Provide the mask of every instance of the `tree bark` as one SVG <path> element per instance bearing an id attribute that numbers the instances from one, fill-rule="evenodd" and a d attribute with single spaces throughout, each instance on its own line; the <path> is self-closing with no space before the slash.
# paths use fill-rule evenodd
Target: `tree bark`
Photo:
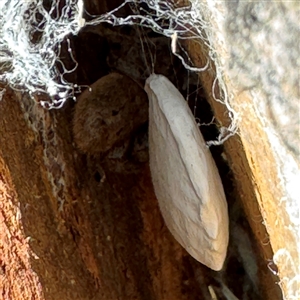
<path id="1" fill-rule="evenodd" d="M 222 159 L 223 148 L 212 149 L 221 175 L 229 207 L 230 225 L 230 242 L 226 261 L 222 272 L 214 272 L 191 258 L 172 236 L 164 224 L 153 189 L 148 164 L 147 131 L 147 120 L 140 115 L 147 114 L 147 98 L 137 106 L 141 113 L 129 109 L 122 112 L 120 129 L 125 128 L 133 117 L 140 120 L 120 139 L 115 141 L 117 133 L 109 128 L 103 134 L 112 134 L 114 142 L 104 152 L 88 150 L 91 145 L 82 147 L 73 133 L 77 104 L 70 101 L 58 110 L 46 110 L 39 105 L 39 95 L 32 99 L 27 94 L 8 89 L 0 104 L 0 291 L 4 299 L 91 300 L 103 299 L 112 300 L 226 299 L 282 299 L 281 291 L 276 283 L 280 280 L 268 269 L 267 262 L 273 254 L 266 229 L 262 222 L 261 207 L 267 203 L 274 210 L 273 192 L 265 179 L 272 163 L 263 163 L 257 153 L 256 142 L 245 137 L 264 135 L 253 110 L 242 126 L 241 134 L 227 141 L 224 147 L 227 160 Z M 70 77 L 75 83 L 89 85 L 113 71 L 126 74 L 130 71 L 135 84 L 142 85 L 149 74 L 145 71 L 145 60 L 149 59 L 148 51 L 153 52 L 156 59 L 154 71 L 169 77 L 181 91 L 194 93 L 185 87 L 193 84 L 203 118 L 212 119 L 210 104 L 216 117 L 225 125 L 224 108 L 212 101 L 211 88 L 214 74 L 211 70 L 201 74 L 201 84 L 205 92 L 199 92 L 197 76 L 188 75 L 179 61 L 170 57 L 169 40 L 158 36 L 149 37 L 155 46 L 141 40 L 137 29 L 111 28 L 103 26 L 85 30 L 72 40 L 74 55 L 80 66 Z M 207 54 L 204 44 L 199 48 L 189 43 L 189 53 L 196 64 L 202 66 Z M 86 5 L 88 11 L 101 14 L 112 8 L 113 2 L 101 4 L 96 1 L 89 1 Z M 120 99 L 126 97 L 128 90 L 125 83 L 116 93 Z M 267 139 L 262 137 L 260 147 L 269 158 Z M 200 129 L 209 136 L 216 130 Z M 119 87 L 113 85 L 107 88 L 107 94 Z M 107 107 L 115 111 L 115 106 L 108 100 Z M 141 43 L 149 50 L 141 51 Z M 85 133 L 79 138 L 85 138 L 89 133 Z M 89 118 L 89 111 L 84 118 Z"/>

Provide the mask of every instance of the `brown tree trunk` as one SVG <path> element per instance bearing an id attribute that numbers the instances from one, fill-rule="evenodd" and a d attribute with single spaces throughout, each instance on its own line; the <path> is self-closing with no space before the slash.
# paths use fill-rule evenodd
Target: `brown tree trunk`
<path id="1" fill-rule="evenodd" d="M 130 152 L 122 159 L 107 158 L 101 161 L 92 157 L 81 154 L 74 146 L 71 133 L 72 106 L 68 105 L 58 111 L 46 111 L 26 96 L 9 92 L 1 104 L 1 155 L 2 205 L 1 242 L 2 286 L 6 299 L 84 299 L 179 299 L 195 298 L 202 292 L 193 275 L 192 266 L 201 269 L 183 250 L 174 240 L 163 223 L 153 191 L 147 162 L 140 163 Z"/>
<path id="2" fill-rule="evenodd" d="M 267 260 L 273 254 L 269 244 L 262 245 L 261 241 L 267 234 L 262 223 L 256 197 L 257 192 L 250 177 L 254 168 L 254 164 L 248 164 L 249 157 L 237 137 L 226 144 L 225 148 L 231 170 L 221 157 L 221 149 L 214 152 L 223 182 L 229 206 L 230 226 L 230 242 L 226 261 L 222 272 L 214 272 L 192 259 L 170 234 L 163 221 L 153 189 L 148 164 L 147 133 L 147 120 L 140 121 L 124 139 L 120 140 L 103 154 L 81 152 L 75 144 L 73 133 L 74 111 L 76 104 L 70 101 L 61 109 L 48 111 L 40 106 L 38 96 L 34 100 L 25 94 L 8 89 L 0 104 L 0 294 L 6 300 L 40 299 L 85 300 L 120 300 L 233 299 L 281 299 L 281 292 L 275 281 L 279 281 L 267 267 Z M 78 84 L 91 84 L 108 73 L 116 70 L 122 73 L 134 70 L 132 79 L 142 86 L 145 78 L 145 60 L 149 59 L 147 52 L 141 51 L 141 40 L 135 28 L 131 33 L 102 25 L 91 29 L 87 29 L 72 41 L 74 55 L 79 64 L 77 71 L 72 75 Z M 180 62 L 170 58 L 169 40 L 155 36 L 155 72 L 168 76 L 182 88 L 187 83 L 185 70 L 180 66 Z M 205 93 L 198 92 L 199 102 L 204 116 L 211 120 L 211 111 L 208 105 L 212 76 L 208 71 L 201 80 Z M 97 1 L 91 1 L 85 4 L 89 12 L 102 13 L 111 8 L 112 3 L 100 5 Z M 133 117 L 130 111 L 122 115 L 123 129 Z M 196 53 L 204 54 L 205 50 L 191 49 L 191 56 L 197 64 Z M 222 121 L 223 111 L 214 106 L 215 114 Z M 142 112 L 148 106 L 146 97 L 140 107 Z M 266 186 L 262 185 L 258 191 L 268 191 Z"/>

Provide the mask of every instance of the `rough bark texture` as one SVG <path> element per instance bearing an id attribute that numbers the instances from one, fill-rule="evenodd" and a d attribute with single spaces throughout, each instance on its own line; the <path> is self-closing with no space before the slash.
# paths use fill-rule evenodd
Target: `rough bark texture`
<path id="1" fill-rule="evenodd" d="M 299 56 L 299 46 L 293 39 L 300 34 L 297 18 L 300 7 L 298 2 L 270 1 L 266 7 L 263 1 L 250 2 L 231 1 L 221 3 L 218 10 L 226 13 L 225 23 L 218 27 L 215 23 L 222 20 L 211 21 L 214 31 L 221 30 L 226 46 L 217 37 L 213 46 L 219 57 L 225 58 L 225 80 L 227 91 L 233 95 L 230 104 L 238 113 L 240 118 L 238 134 L 226 141 L 224 148 L 237 190 L 248 220 L 259 246 L 264 266 L 268 260 L 268 267 L 280 277 L 264 276 L 260 279 L 265 281 L 265 286 L 271 286 L 274 279 L 281 286 L 285 299 L 299 298 L 299 225 L 299 207 L 294 201 L 291 190 L 287 193 L 287 187 L 292 181 L 282 165 L 289 165 L 289 161 L 293 156 L 295 168 L 288 171 L 299 174 L 299 107 L 299 86 L 298 82 Z M 215 72 L 198 73 L 207 93 L 207 99 L 213 108 L 216 117 L 222 125 L 228 126 L 231 121 L 226 118 L 226 109 L 213 99 L 212 88 Z M 191 41 L 187 46 L 194 61 L 198 66 L 203 66 L 208 56 L 208 49 Z M 272 129 L 281 142 L 276 144 L 270 133 Z M 271 288 L 268 292 L 268 299 L 274 299 L 275 295 Z M 260 272 L 268 274 L 261 265 Z M 214 92 L 219 98 L 219 91 L 217 87 Z M 292 212 L 289 206 L 294 207 Z M 281 156 L 281 161 L 277 158 Z"/>
<path id="2" fill-rule="evenodd" d="M 11 230 L 19 230 L 25 247 L 13 242 L 18 237 L 14 232 L 3 242 L 2 249 L 11 255 L 1 257 L 3 274 L 3 290 L 7 299 L 29 299 L 33 296 L 37 299 L 43 299 L 34 289 L 41 284 L 45 299 L 171 299 L 183 298 L 196 297 L 202 291 L 194 276 L 192 265 L 197 270 L 202 269 L 181 248 L 173 239 L 163 223 L 153 191 L 147 162 L 141 162 L 135 156 L 134 150 L 127 152 L 124 157 L 100 160 L 79 153 L 73 145 L 71 139 L 71 107 L 66 107 L 62 110 L 49 112 L 35 105 L 37 119 L 32 122 L 42 124 L 37 136 L 24 120 L 24 111 L 20 109 L 19 101 L 27 101 L 23 98 L 16 100 L 17 94 L 7 94 L 1 106 L 1 115 L 6 117 L 1 120 L 1 145 L 2 168 L 6 168 L 3 178 L 12 177 L 11 194 L 6 196 L 1 203 L 7 203 L 3 209 L 3 213 L 12 214 L 15 204 L 20 203 L 19 222 L 10 223 L 11 216 L 4 216 L 2 226 L 8 222 Z M 26 264 L 21 265 L 21 269 L 30 275 L 23 284 L 31 289 L 25 293 L 17 292 L 19 275 L 11 271 L 19 268 L 17 259 L 10 259 L 19 253 L 27 258 Z M 33 251 L 34 256 L 28 257 L 29 248 Z M 9 199 L 15 194 L 15 203 Z M 14 247 L 7 248 L 11 242 Z"/>
<path id="3" fill-rule="evenodd" d="M 264 197 L 264 202 L 266 206 L 271 205 L 276 194 L 265 181 L 268 178 L 277 178 L 276 163 L 272 159 L 271 151 L 264 132 L 259 124 L 257 115 L 252 111 L 247 110 L 247 120 L 243 119 L 246 125 L 245 132 L 249 138 L 242 143 L 243 134 L 235 135 L 225 142 L 224 147 L 224 151 L 232 172 L 235 190 L 239 201 L 244 208 L 249 223 L 255 236 L 260 258 L 258 264 L 258 275 L 266 290 L 267 299 L 278 299 L 278 287 L 274 284 L 278 281 L 278 277 L 272 275 L 268 267 L 267 261 L 272 261 L 273 253 L 266 228 L 264 224 L 258 199 Z M 219 121 L 224 126 L 229 126 L 231 121 L 227 117 L 226 107 L 213 99 L 211 87 L 215 78 L 215 72 L 204 72 L 199 75 L 202 83 L 207 94 L 207 98 L 215 111 L 215 115 Z M 202 66 L 207 57 L 206 50 L 199 48 L 198 44 L 194 44 L 190 43 L 190 52 L 196 64 Z M 244 103 L 252 104 L 251 99 L 241 96 L 235 100 L 240 99 Z M 262 137 L 255 141 L 250 141 L 250 136 L 255 139 L 257 136 Z M 266 176 L 263 172 L 271 172 L 271 175 Z M 277 211 L 273 207 L 269 206 L 270 211 Z M 251 145 L 253 154 L 248 152 Z M 217 89 L 215 93 L 218 98 Z M 252 161 L 257 162 L 255 166 Z M 264 159 L 268 156 L 269 160 Z M 263 159 L 263 163 L 259 162 Z"/>
<path id="4" fill-rule="evenodd" d="M 214 272 L 192 259 L 174 239 L 167 229 L 161 216 L 153 190 L 148 166 L 147 123 L 143 118 L 119 141 L 104 153 L 80 152 L 74 141 L 73 132 L 75 103 L 69 102 L 60 110 L 47 111 L 26 95 L 8 89 L 0 105 L 0 294 L 5 299 L 89 300 L 142 299 L 164 300 L 187 299 L 212 299 L 212 288 L 218 299 L 233 299 L 234 295 L 239 299 L 281 299 L 281 293 L 276 283 L 277 279 L 267 267 L 272 252 L 266 231 L 261 221 L 260 199 L 271 199 L 271 193 L 268 189 L 264 167 L 257 165 L 261 158 L 254 156 L 252 140 L 246 146 L 243 138 L 235 137 L 226 142 L 225 151 L 230 168 L 222 157 L 222 148 L 215 146 L 212 150 L 222 178 L 229 206 L 230 226 L 230 241 L 226 263 L 222 272 Z M 213 116 L 208 102 L 212 104 L 210 92 L 214 73 L 204 72 L 201 81 L 205 94 L 199 87 L 197 76 L 189 75 L 179 62 L 170 55 L 169 40 L 148 31 L 144 32 L 153 43 L 143 42 L 145 52 L 141 51 L 141 40 L 138 29 L 134 27 L 112 28 L 106 25 L 83 29 L 82 33 L 72 39 L 72 48 L 79 65 L 76 73 L 70 75 L 73 82 L 90 85 L 100 78 L 114 71 L 125 74 L 142 86 L 150 71 L 166 75 L 180 90 L 184 96 L 194 93 L 197 97 L 190 97 L 190 105 L 194 107 L 197 98 L 197 116 L 204 123 L 209 123 Z M 90 1 L 87 5 L 87 10 L 97 15 L 115 7 L 114 1 L 100 5 L 98 1 Z M 244 134 L 263 135 L 258 125 L 253 132 L 255 120 L 251 119 L 254 115 L 249 113 L 249 119 Z M 190 52 L 195 62 L 201 63 L 206 50 L 191 47 Z M 203 127 L 201 129 L 206 139 L 214 139 L 217 134 L 216 127 Z M 132 110 L 122 110 L 122 121 L 124 128 L 133 117 Z M 214 106 L 214 112 L 225 124 L 223 107 Z M 123 104 L 117 101 L 111 109 L 120 113 Z M 155 69 L 151 70 L 150 52 L 156 56 Z M 141 103 L 141 115 L 148 105 L 146 97 Z M 110 82 L 107 88 L 108 94 L 115 82 Z M 266 145 L 262 143 L 262 148 L 268 156 Z"/>
<path id="5" fill-rule="evenodd" d="M 222 289 L 227 286 L 237 295 L 247 295 L 263 299 L 263 288 L 257 280 L 255 272 L 255 250 L 245 249 L 252 253 L 248 262 L 251 266 L 248 274 L 240 262 L 244 253 L 237 248 L 242 247 L 237 240 L 233 241 L 229 251 L 228 261 L 223 272 L 217 273 L 206 268 L 191 258 L 173 238 L 165 226 L 159 211 L 158 204 L 153 192 L 148 166 L 147 149 L 140 141 L 146 141 L 147 126 L 143 126 L 124 144 L 123 149 L 113 152 L 104 158 L 86 155 L 79 152 L 72 141 L 72 108 L 70 104 L 58 111 L 48 111 L 41 108 L 25 95 L 9 92 L 1 103 L 0 112 L 2 116 L 0 130 L 2 182 L 2 206 L 1 241 L 2 292 L 6 299 L 209 299 L 208 285 L 213 285 L 216 293 L 223 294 Z M 245 247 L 253 247 L 248 235 L 245 221 L 232 220 L 237 224 Z M 242 217 L 242 212 L 238 208 L 233 215 Z M 123 152 L 122 157 L 113 154 Z M 238 280 L 242 285 L 235 285 Z"/>

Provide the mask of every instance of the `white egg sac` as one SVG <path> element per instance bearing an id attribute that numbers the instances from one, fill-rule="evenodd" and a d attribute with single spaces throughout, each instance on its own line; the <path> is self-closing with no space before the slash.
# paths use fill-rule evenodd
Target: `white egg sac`
<path id="1" fill-rule="evenodd" d="M 203 264 L 216 271 L 222 269 L 226 255 L 229 237 L 228 228 L 228 215 L 227 204 L 221 180 L 215 163 L 190 110 L 184 98 L 172 83 L 165 76 L 153 74 L 146 81 L 145 87 L 149 100 L 149 142 L 150 168 L 154 188 L 165 223 L 175 238 L 187 251 L 190 255 Z"/>

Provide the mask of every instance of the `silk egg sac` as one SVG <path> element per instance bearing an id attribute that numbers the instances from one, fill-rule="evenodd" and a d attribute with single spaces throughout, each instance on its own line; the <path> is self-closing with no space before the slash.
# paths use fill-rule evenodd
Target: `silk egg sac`
<path id="1" fill-rule="evenodd" d="M 217 271 L 222 269 L 227 251 L 229 236 L 228 229 L 229 225 L 227 204 L 221 180 L 216 165 L 191 112 L 184 98 L 172 83 L 162 75 L 152 74 L 146 81 L 145 87 L 149 100 L 149 154 L 151 174 L 155 193 L 158 200 L 161 212 L 168 228 L 177 241 L 185 248 L 188 253 L 198 261 L 210 268 Z"/>

